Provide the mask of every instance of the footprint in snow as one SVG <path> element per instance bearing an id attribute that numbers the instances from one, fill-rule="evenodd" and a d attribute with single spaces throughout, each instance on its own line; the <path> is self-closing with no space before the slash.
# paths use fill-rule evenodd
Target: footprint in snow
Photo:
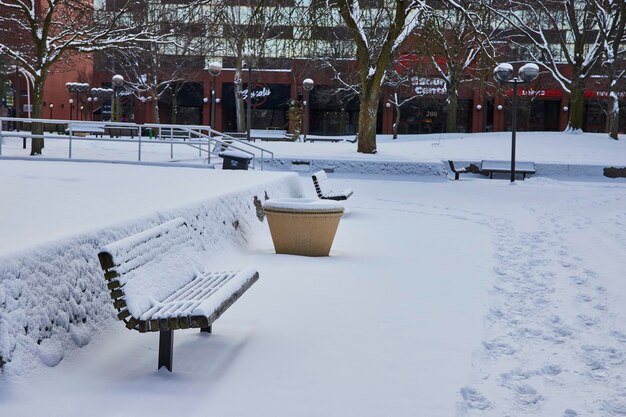
<path id="1" fill-rule="evenodd" d="M 563 414 L 563 417 L 578 417 L 578 413 L 575 411 L 571 409 L 566 409 Z"/>
<path id="2" fill-rule="evenodd" d="M 579 317 L 578 318 L 585 326 L 590 327 L 595 325 L 600 321 L 597 317 L 593 317 L 581 314 L 577 316 Z"/>
<path id="3" fill-rule="evenodd" d="M 547 364 L 541 368 L 540 373 L 544 375 L 545 376 L 553 377 L 559 375 L 562 371 L 562 370 L 561 366 L 553 364 Z"/>
<path id="4" fill-rule="evenodd" d="M 626 415 L 626 405 L 624 402 L 617 400 L 607 400 L 602 402 L 602 410 L 606 413 L 608 413 L 604 415 L 618 416 L 622 416 Z"/>
<path id="5" fill-rule="evenodd" d="M 460 391 L 463 398 L 465 407 L 468 409 L 473 409 L 484 410 L 488 409 L 492 407 L 492 403 L 485 397 L 473 388 L 469 387 L 463 387 Z"/>
<path id="6" fill-rule="evenodd" d="M 521 383 L 514 387 L 514 399 L 517 405 L 521 408 L 525 410 L 530 410 L 538 408 L 543 398 L 536 390 L 535 388 L 530 385 L 525 383 Z"/>
<path id="7" fill-rule="evenodd" d="M 505 355 L 512 355 L 517 351 L 513 347 L 508 344 L 500 342 L 494 341 L 486 342 L 488 341 L 483 341 L 482 343 L 485 350 L 487 354 L 493 357 L 497 357 Z"/>
<path id="8" fill-rule="evenodd" d="M 610 333 L 612 337 L 613 337 L 620 342 L 625 343 L 626 343 L 626 334 L 623 333 L 618 331 L 613 331 Z"/>

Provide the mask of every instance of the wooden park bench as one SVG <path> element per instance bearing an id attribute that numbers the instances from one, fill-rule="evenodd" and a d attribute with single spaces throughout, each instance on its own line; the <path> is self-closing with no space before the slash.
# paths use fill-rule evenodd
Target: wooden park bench
<path id="1" fill-rule="evenodd" d="M 312 179 L 318 196 L 320 199 L 337 200 L 347 200 L 353 193 L 352 189 L 338 190 L 334 190 L 330 187 L 328 178 L 325 171 L 321 170 L 321 171 L 316 172 L 312 175 Z"/>
<path id="2" fill-rule="evenodd" d="M 346 141 L 353 143 L 357 140 L 352 136 L 337 136 L 315 135 L 307 135 L 306 139 L 303 140 L 306 142 L 333 142 L 333 143 Z"/>
<path id="3" fill-rule="evenodd" d="M 285 130 L 273 130 L 255 129 L 251 129 L 250 137 L 253 141 L 258 139 L 264 141 L 292 141 L 293 139 L 291 134 Z"/>
<path id="4" fill-rule="evenodd" d="M 460 174 L 462 173 L 466 173 L 467 171 L 465 167 L 461 168 L 456 168 L 454 163 L 452 160 L 448 160 L 448 162 L 450 169 L 455 175 L 455 180 L 459 180 L 460 178 Z"/>
<path id="5" fill-rule="evenodd" d="M 178 329 L 199 328 L 204 332 L 211 332 L 213 322 L 221 316 L 259 277 L 258 271 L 249 268 L 238 271 L 206 271 L 201 261 L 205 255 L 199 249 L 202 244 L 190 229 L 183 218 L 177 218 L 104 246 L 98 255 L 118 318 L 126 323 L 126 327 L 141 333 L 160 331 L 158 370 L 164 365 L 171 373 L 173 353 L 173 331 Z"/>
<path id="6" fill-rule="evenodd" d="M 66 131 L 67 134 L 71 133 L 73 135 L 80 136 L 84 136 L 88 134 L 92 134 L 96 136 L 102 136 L 105 130 L 102 124 L 98 123 L 73 122 L 69 122 L 68 127 Z"/>
<path id="7" fill-rule="evenodd" d="M 483 160 L 481 163 L 480 170 L 488 175 L 492 179 L 494 173 L 499 174 L 511 174 L 511 162 L 502 160 Z M 523 175 L 523 179 L 525 179 L 527 175 L 536 173 L 535 165 L 534 162 L 522 161 L 515 161 L 515 172 Z"/>
<path id="8" fill-rule="evenodd" d="M 104 134 L 108 134 L 110 138 L 116 137 L 129 136 L 133 138 L 138 134 L 140 128 L 133 126 L 122 126 L 106 125 L 104 128 Z"/>

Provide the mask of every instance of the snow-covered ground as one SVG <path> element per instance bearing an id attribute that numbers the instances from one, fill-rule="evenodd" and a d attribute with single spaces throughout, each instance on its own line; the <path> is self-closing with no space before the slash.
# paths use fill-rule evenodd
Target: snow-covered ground
<path id="1" fill-rule="evenodd" d="M 157 335 L 132 332 L 109 317 L 85 347 L 69 349 L 56 367 L 31 366 L 29 372 L 0 374 L 0 415 L 107 416 L 127 415 L 244 416 L 553 416 L 626 416 L 626 309 L 623 253 L 626 249 L 626 181 L 595 178 L 564 181 L 540 177 L 514 182 L 464 176 L 461 181 L 417 181 L 413 178 L 329 174 L 336 187 L 355 190 L 348 202 L 329 258 L 275 255 L 267 225 L 259 223 L 244 240 L 234 240 L 220 249 L 219 263 L 254 265 L 262 278 L 218 321 L 211 336 L 190 330 L 175 333 L 174 372 L 156 371 Z M 84 213 L 92 210 L 108 224 L 129 222 L 157 211 L 170 212 L 194 203 L 199 181 L 215 196 L 246 183 L 225 178 L 250 178 L 250 182 L 281 182 L 282 174 L 253 172 L 232 174 L 217 170 L 13 161 L 0 161 L 0 169 L 14 163 L 0 182 L 11 198 L 3 198 L 0 208 L 12 218 L 1 223 L 3 253 L 13 237 L 21 246 L 49 244 L 57 237 L 66 239 L 91 222 Z M 355 155 L 353 144 L 268 144 L 278 155 L 363 158 L 466 160 L 508 157 L 510 143 L 505 134 L 484 134 L 437 140 L 436 136 L 381 141 L 378 157 Z M 624 143 L 598 135 L 527 134 L 520 142 L 519 158 L 542 162 L 625 165 Z M 62 227 L 42 229 L 48 237 L 23 232 L 19 226 L 33 220 L 33 203 L 59 217 Z M 99 189 L 98 177 L 113 179 L 113 191 L 124 190 L 131 213 L 99 207 L 110 192 Z M 312 197 L 314 191 L 308 172 L 299 178 L 301 194 Z M 20 149 L 5 143 L 4 156 Z M 0 304 L 9 301 L 10 293 L 0 293 Z M 137 177 L 150 186 L 141 186 L 128 179 Z M 11 263 L 9 256 L 0 256 L 0 263 Z M 42 222 L 55 223 L 55 215 Z M 66 220 L 76 215 L 75 225 Z"/>

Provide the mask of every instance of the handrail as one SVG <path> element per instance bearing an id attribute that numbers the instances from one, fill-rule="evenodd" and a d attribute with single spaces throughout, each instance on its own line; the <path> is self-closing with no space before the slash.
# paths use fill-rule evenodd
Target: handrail
<path id="1" fill-rule="evenodd" d="M 261 169 L 264 169 L 265 154 L 269 154 L 273 160 L 275 155 L 272 151 L 213 129 L 209 126 L 197 125 L 181 125 L 154 123 L 139 124 L 128 122 L 95 121 L 83 120 L 46 119 L 0 117 L 0 155 L 2 155 L 2 137 L 7 135 L 3 128 L 5 123 L 10 125 L 15 124 L 16 130 L 11 131 L 10 136 L 25 138 L 60 139 L 69 139 L 69 158 L 72 159 L 72 140 L 138 143 L 138 160 L 141 161 L 141 146 L 144 133 L 141 129 L 159 129 L 159 139 L 150 143 L 171 144 L 171 158 L 173 158 L 173 144 L 184 144 L 196 147 L 201 155 L 204 150 L 201 145 L 207 146 L 208 163 L 210 163 L 210 154 L 216 155 L 220 153 L 215 151 L 217 144 L 241 151 L 251 156 L 254 162 L 256 155 L 255 151 L 259 151 L 261 159 Z M 81 132 L 80 125 L 87 125 L 91 127 L 99 126 L 103 129 L 112 127 L 127 128 L 137 128 L 137 137 L 132 139 L 112 138 L 99 138 L 75 136 L 74 132 Z M 25 124 L 40 123 L 46 125 L 54 124 L 59 125 L 66 125 L 67 134 L 62 133 L 37 135 L 25 130 L 18 130 L 16 123 Z M 188 134 L 184 141 L 172 139 L 174 129 Z M 162 135 L 161 130 L 170 131 L 170 140 L 166 139 L 168 136 L 164 131 Z M 23 124 L 20 128 L 24 129 Z"/>

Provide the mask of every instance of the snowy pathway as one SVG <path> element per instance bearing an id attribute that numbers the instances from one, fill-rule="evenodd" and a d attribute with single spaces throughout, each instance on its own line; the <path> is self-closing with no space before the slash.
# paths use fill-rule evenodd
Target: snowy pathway
<path id="1" fill-rule="evenodd" d="M 624 199 L 623 190 L 602 187 L 591 199 L 568 198 L 559 210 L 542 207 L 543 203 L 526 205 L 526 215 L 537 223 L 535 228 L 520 227 L 502 219 L 494 220 L 496 250 L 493 286 L 490 292 L 490 309 L 485 321 L 485 337 L 475 359 L 473 384 L 462 389 L 461 415 L 478 416 L 506 416 L 537 415 L 570 417 L 589 415 L 611 416 L 626 415 L 626 337 L 623 321 L 623 284 L 616 285 L 616 280 L 622 280 L 626 270 L 622 258 L 626 234 L 623 227 L 624 214 L 615 214 L 622 210 Z M 607 256 L 602 263 L 597 255 L 603 253 Z M 620 319 L 613 307 L 622 308 Z"/>

